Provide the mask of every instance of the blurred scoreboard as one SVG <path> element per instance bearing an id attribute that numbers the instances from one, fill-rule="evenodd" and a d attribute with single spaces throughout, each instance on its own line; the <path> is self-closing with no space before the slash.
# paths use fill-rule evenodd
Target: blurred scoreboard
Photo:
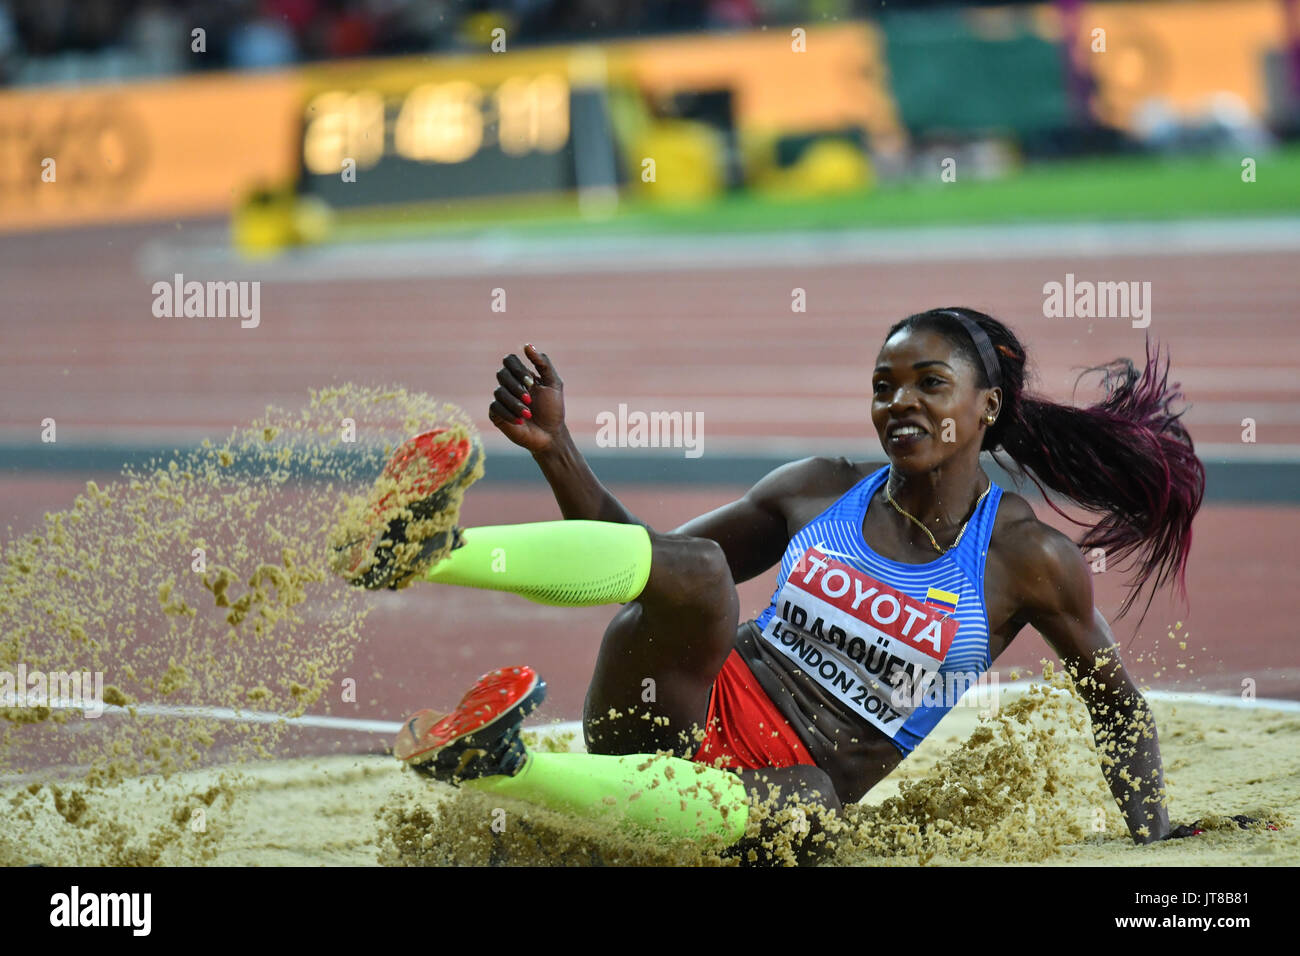
<path id="1" fill-rule="evenodd" d="M 485 56 L 436 61 L 423 69 L 409 61 L 376 62 L 363 69 L 321 69 L 314 73 L 302 113 L 299 191 L 340 210 L 400 204 L 435 204 L 525 196 L 560 196 L 591 187 L 616 187 L 622 177 L 608 105 L 606 63 L 591 53 L 562 56 L 544 55 Z"/>

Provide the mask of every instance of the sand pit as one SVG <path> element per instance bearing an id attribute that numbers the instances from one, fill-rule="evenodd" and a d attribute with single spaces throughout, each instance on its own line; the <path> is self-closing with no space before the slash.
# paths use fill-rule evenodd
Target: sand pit
<path id="1" fill-rule="evenodd" d="M 1046 693 L 1040 686 L 1026 694 L 1006 695 L 998 715 L 982 722 L 975 708 L 957 707 L 907 761 L 846 815 L 852 830 L 833 862 L 840 865 L 1001 864 L 1156 866 L 1294 865 L 1300 862 L 1300 832 L 1291 823 L 1300 793 L 1300 715 L 1257 706 L 1244 709 L 1153 699 L 1175 823 L 1203 819 L 1210 828 L 1198 837 L 1138 847 L 1129 839 L 1091 748 L 1083 705 L 1073 696 Z M 253 762 L 80 791 L 76 786 L 2 787 L 0 862 L 270 865 L 422 865 L 513 862 L 581 865 L 594 863 L 713 864 L 722 862 L 689 846 L 652 845 L 553 814 L 429 782 L 405 770 L 391 757 L 371 755 Z M 1226 817 L 1235 814 L 1266 817 L 1282 827 L 1277 830 L 1241 830 Z M 545 749 L 577 748 L 572 735 L 532 735 L 530 744 Z"/>

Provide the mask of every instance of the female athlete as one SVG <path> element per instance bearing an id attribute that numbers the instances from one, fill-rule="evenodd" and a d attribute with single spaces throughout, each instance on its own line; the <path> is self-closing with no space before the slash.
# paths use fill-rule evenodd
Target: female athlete
<path id="1" fill-rule="evenodd" d="M 1142 591 L 1175 580 L 1185 595 L 1184 573 L 1205 479 L 1188 435 L 1169 405 L 1180 396 L 1149 351 L 1144 372 L 1125 359 L 1105 367 L 1105 400 L 1082 410 L 1034 398 L 1025 392 L 1026 351 L 1006 325 L 974 309 L 943 308 L 912 315 L 891 327 L 873 364 L 871 420 L 888 463 L 813 456 L 775 469 L 739 499 L 666 533 L 652 530 L 627 510 L 594 476 L 565 427 L 562 381 L 552 360 L 531 346 L 504 359 L 488 415 L 505 437 L 532 453 L 567 520 L 458 530 L 455 549 L 419 579 L 511 591 L 547 604 L 623 603 L 604 634 L 584 709 L 585 754 L 529 753 L 520 741 L 519 724 L 540 702 L 546 686 L 530 667 L 503 668 L 482 678 L 449 716 L 423 710 L 409 719 L 394 749 L 405 762 L 437 778 L 580 814 L 606 813 L 677 837 L 706 833 L 754 859 L 755 836 L 744 836 L 752 797 L 836 810 L 860 798 L 904 759 L 956 702 L 952 694 L 987 670 L 1027 625 L 1039 632 L 1078 680 L 1099 746 L 1114 753 L 1103 770 L 1135 843 L 1144 844 L 1197 831 L 1169 823 L 1155 721 L 1119 657 L 1107 622 L 1094 606 L 1091 573 L 1080 551 L 1103 548 L 1111 565 L 1130 559 L 1136 572 L 1121 615 Z M 1040 521 L 1024 499 L 993 484 L 980 465 L 980 451 L 1001 451 L 1045 488 L 1101 517 L 1078 544 Z M 780 565 L 771 602 L 756 620 L 740 621 L 736 585 Z"/>

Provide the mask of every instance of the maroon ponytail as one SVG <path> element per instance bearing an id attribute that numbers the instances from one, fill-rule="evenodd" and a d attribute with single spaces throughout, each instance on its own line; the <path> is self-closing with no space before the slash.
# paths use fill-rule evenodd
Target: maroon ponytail
<path id="1" fill-rule="evenodd" d="M 988 429 L 981 448 L 995 454 L 1003 452 L 1036 484 L 1053 510 L 1074 523 L 1089 528 L 1078 543 L 1082 550 L 1102 549 L 1108 562 L 1120 568 L 1131 562 L 1133 576 L 1119 615 L 1126 615 L 1142 591 L 1149 587 L 1148 608 L 1155 591 L 1173 578 L 1181 597 L 1186 600 L 1186 566 L 1192 539 L 1192 522 L 1203 500 L 1206 475 L 1189 435 L 1170 405 L 1183 399 L 1177 383 L 1168 385 L 1169 364 L 1147 342 L 1145 369 L 1139 373 L 1131 360 L 1121 359 L 1084 371 L 1101 373 L 1105 399 L 1083 409 L 1030 396 L 1025 390 L 1026 352 L 1013 333 L 994 318 L 971 309 L 943 309 L 912 315 L 893 327 L 890 336 L 900 329 L 917 327 L 940 332 L 969 355 L 984 388 L 991 387 L 969 332 L 952 313 L 962 314 L 987 335 L 997 356 L 1004 402 L 996 423 Z M 1046 488 L 1102 517 L 1093 525 L 1072 519 L 1056 505 Z"/>

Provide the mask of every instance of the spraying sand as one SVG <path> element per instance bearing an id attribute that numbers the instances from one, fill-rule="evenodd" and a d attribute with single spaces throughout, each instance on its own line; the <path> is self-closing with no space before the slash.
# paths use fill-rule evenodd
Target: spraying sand
<path id="1" fill-rule="evenodd" d="M 229 773 L 196 795 L 171 786 L 173 774 L 220 763 L 237 766 L 264 758 L 286 730 L 284 723 L 230 723 L 192 713 L 196 707 L 300 715 L 337 684 L 374 602 L 331 570 L 334 540 L 360 510 L 392 451 L 410 435 L 437 427 L 468 436 L 474 426 L 460 409 L 405 390 L 344 386 L 311 393 L 309 403 L 294 412 L 274 408 L 224 441 L 131 470 L 103 489 L 91 481 L 67 510 L 46 515 L 42 528 L 4 543 L 0 564 L 0 772 L 23 779 L 31 791 L 9 807 L 26 821 L 32 805 L 45 799 L 67 827 L 80 831 L 59 862 L 166 863 L 189 829 L 189 807 L 210 809 L 228 796 Z M 99 793 L 142 781 L 178 804 L 147 823 L 95 813 Z M 95 709 L 49 706 L 72 693 L 79 702 L 128 706 L 131 716 L 85 716 Z M 26 852 L 7 825 L 2 862 L 22 860 Z M 183 859 L 210 859 L 210 846 L 186 849 Z"/>

